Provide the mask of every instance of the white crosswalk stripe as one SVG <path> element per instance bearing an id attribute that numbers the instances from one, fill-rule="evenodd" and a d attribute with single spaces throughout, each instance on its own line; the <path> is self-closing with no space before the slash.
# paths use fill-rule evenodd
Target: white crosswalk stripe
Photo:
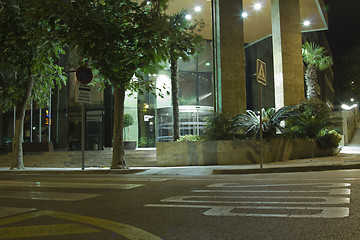
<path id="1" fill-rule="evenodd" d="M 77 193 L 51 192 L 29 191 L 30 192 L 20 191 L 0 191 L 0 198 L 24 199 L 40 200 L 44 200 L 65 201 L 77 201 L 99 196 L 99 194 L 93 194 Z"/>
<path id="2" fill-rule="evenodd" d="M 5 217 L 12 215 L 24 213 L 37 210 L 34 208 L 25 208 L 9 207 L 2 207 L 4 206 L 0 207 L 0 218 Z"/>
<path id="3" fill-rule="evenodd" d="M 112 183 L 95 183 L 97 182 L 89 183 L 81 183 L 65 182 L 67 183 L 61 182 L 47 182 L 43 181 L 35 182 L 22 181 L 10 180 L 6 180 L 4 181 L 0 181 L 0 186 L 7 187 L 7 186 L 18 187 L 30 187 L 51 188 L 78 188 L 82 189 L 85 188 L 94 189 L 98 188 L 99 189 L 131 189 L 139 187 L 144 186 L 144 184 L 134 184 Z"/>
<path id="4" fill-rule="evenodd" d="M 202 214 L 206 216 L 231 216 L 254 217 L 281 217 L 304 218 L 343 218 L 349 216 L 350 212 L 348 205 L 350 204 L 351 183 L 313 183 L 279 184 L 263 184 L 247 185 L 236 183 L 218 183 L 208 185 L 206 189 L 200 189 L 192 190 L 192 195 L 175 196 L 164 199 L 162 199 L 160 204 L 151 204 L 145 205 L 146 207 L 187 208 L 197 208 L 208 209 Z"/>

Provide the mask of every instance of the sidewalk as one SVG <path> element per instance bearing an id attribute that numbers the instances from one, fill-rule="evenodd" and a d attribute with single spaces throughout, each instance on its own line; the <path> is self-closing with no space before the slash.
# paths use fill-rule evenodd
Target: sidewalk
<path id="1" fill-rule="evenodd" d="M 261 169 L 259 164 L 239 165 L 225 165 L 203 166 L 162 167 L 132 167 L 128 169 L 90 168 L 85 168 L 85 170 L 81 170 L 81 168 L 26 168 L 23 170 L 9 170 L 9 168 L 0 168 L 0 174 L 8 173 L 21 174 L 128 174 L 151 175 L 200 175 L 223 174 L 248 174 L 271 173 L 297 172 L 318 171 L 349 169 L 360 169 L 360 146 L 355 149 L 352 147 L 344 147 L 340 153 L 336 156 L 316 158 L 293 160 L 283 162 L 269 163 L 263 164 L 263 168 Z"/>
<path id="2" fill-rule="evenodd" d="M 249 174 L 272 173 L 298 172 L 319 171 L 350 169 L 360 169 L 360 128 L 358 128 L 354 134 L 352 142 L 347 146 L 343 146 L 339 154 L 335 156 L 316 158 L 300 159 L 283 162 L 267 163 L 266 162 L 261 169 L 259 164 L 239 165 L 225 165 L 203 166 L 162 167 L 132 167 L 128 169 L 91 168 L 86 168 L 84 171 L 80 168 L 26 168 L 23 170 L 9 170 L 9 168 L 0 168 L 0 174 L 8 173 L 21 174 L 128 174 L 151 175 L 201 175 L 224 174 Z"/>

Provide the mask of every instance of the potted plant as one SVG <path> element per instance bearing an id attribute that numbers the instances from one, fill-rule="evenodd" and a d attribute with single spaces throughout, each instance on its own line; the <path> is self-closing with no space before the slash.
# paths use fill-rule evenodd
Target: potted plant
<path id="1" fill-rule="evenodd" d="M 132 124 L 133 125 L 134 120 L 132 116 L 129 114 L 125 114 L 124 117 L 124 149 L 127 150 L 132 150 L 136 149 L 136 141 L 129 141 L 129 128 Z"/>

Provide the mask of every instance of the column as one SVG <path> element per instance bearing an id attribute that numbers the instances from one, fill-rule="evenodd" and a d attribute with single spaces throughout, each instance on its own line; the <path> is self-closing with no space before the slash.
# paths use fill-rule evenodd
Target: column
<path id="1" fill-rule="evenodd" d="M 273 45 L 274 75 L 275 101 L 275 107 L 278 108 L 285 106 L 294 105 L 299 103 L 305 99 L 303 71 L 303 65 L 301 49 L 302 47 L 300 13 L 299 0 L 271 0 L 272 33 Z"/>
<path id="2" fill-rule="evenodd" d="M 246 95 L 245 64 L 244 41 L 243 20 L 241 16 L 242 10 L 242 0 L 212 0 L 213 22 L 214 74 L 214 93 L 215 99 L 214 104 L 216 112 L 222 112 L 233 116 L 246 111 Z"/>

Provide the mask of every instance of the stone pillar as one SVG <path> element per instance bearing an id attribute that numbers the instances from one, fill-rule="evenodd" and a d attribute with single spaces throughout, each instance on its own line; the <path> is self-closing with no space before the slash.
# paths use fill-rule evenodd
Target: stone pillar
<path id="1" fill-rule="evenodd" d="M 243 20 L 241 16 L 242 10 L 242 0 L 213 0 L 212 3 L 213 17 L 214 71 L 214 104 L 216 112 L 223 112 L 232 116 L 242 113 L 246 111 L 246 95 L 245 64 L 244 39 Z"/>
<path id="2" fill-rule="evenodd" d="M 300 12 L 299 0 L 271 0 L 272 32 L 273 45 L 274 75 L 275 101 L 275 107 L 278 108 L 285 106 L 294 105 L 300 103 L 305 97 L 304 89 L 303 66 L 302 55 L 301 50 L 302 46 Z"/>

